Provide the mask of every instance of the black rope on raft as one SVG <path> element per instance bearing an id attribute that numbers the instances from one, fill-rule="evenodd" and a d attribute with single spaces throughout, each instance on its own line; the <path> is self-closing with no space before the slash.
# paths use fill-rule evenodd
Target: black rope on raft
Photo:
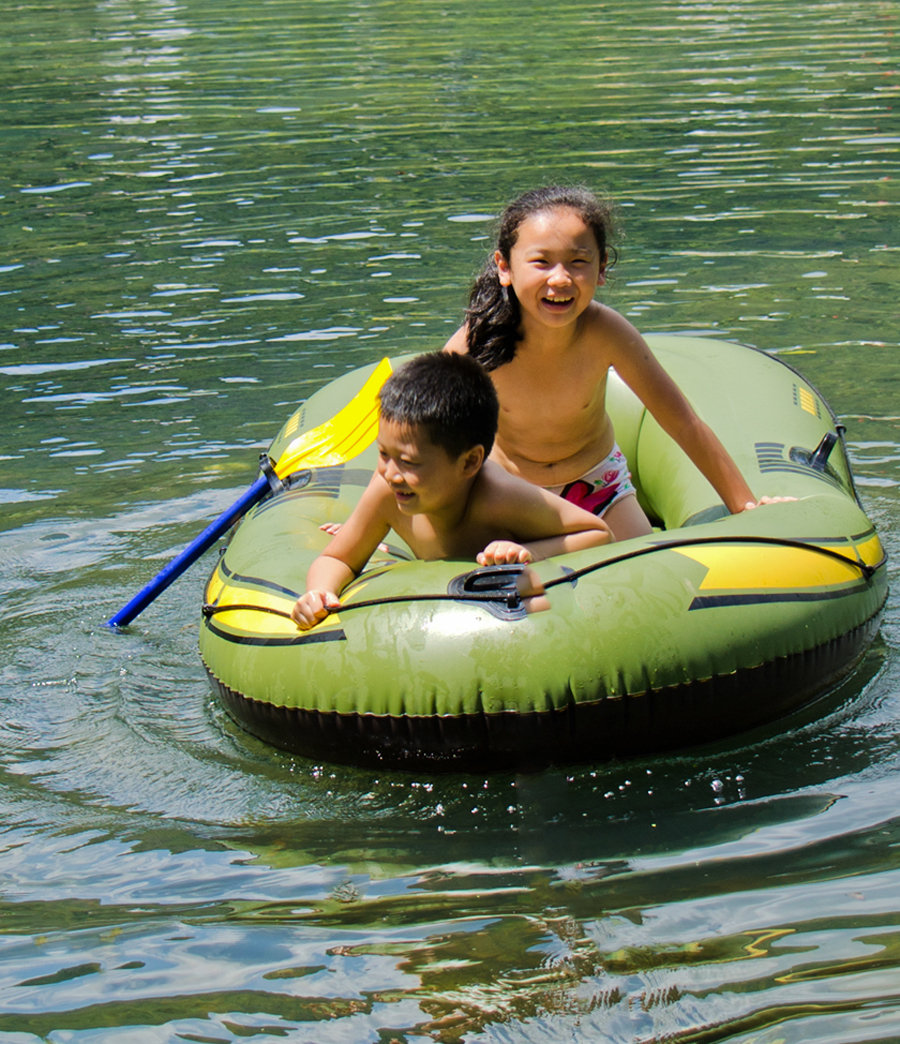
<path id="1" fill-rule="evenodd" d="M 519 608 L 524 598 L 515 591 L 499 593 L 469 594 L 432 593 L 389 596 L 381 598 L 341 604 L 334 612 L 342 614 L 350 610 L 379 607 L 384 605 L 431 601 L 442 601 L 483 603 L 499 603 L 511 609 Z M 202 608 L 202 615 L 207 618 L 222 612 L 233 611 L 258 611 L 292 620 L 290 612 L 272 607 L 247 603 L 221 604 L 203 603 Z"/>
<path id="2" fill-rule="evenodd" d="M 711 536 L 682 539 L 634 549 L 575 570 L 568 571 L 562 576 L 542 583 L 545 590 L 564 584 L 573 584 L 582 577 L 618 563 L 662 551 L 702 545 L 733 543 L 772 545 L 816 552 L 846 565 L 857 568 L 865 579 L 869 580 L 886 562 L 885 555 L 873 567 L 858 559 L 852 559 L 837 551 L 801 541 L 775 537 L 751 536 L 736 538 Z M 442 601 L 504 604 L 511 609 L 519 608 L 524 598 L 518 591 L 502 592 L 464 593 L 434 593 L 399 595 L 342 604 L 335 612 L 344 613 L 352 610 L 396 604 L 431 601 Z M 272 607 L 241 603 L 222 605 L 203 603 L 202 614 L 207 618 L 224 611 L 258 611 L 292 620 L 289 612 Z"/>

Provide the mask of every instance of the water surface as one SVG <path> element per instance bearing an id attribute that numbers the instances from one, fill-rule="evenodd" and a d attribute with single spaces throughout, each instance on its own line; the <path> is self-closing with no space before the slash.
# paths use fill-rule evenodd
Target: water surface
<path id="1" fill-rule="evenodd" d="M 879 638 L 849 681 L 801 715 L 711 749 L 518 776 L 416 776 L 321 766 L 268 749 L 233 726 L 211 697 L 195 647 L 203 562 L 156 601 L 126 633 L 112 634 L 103 622 L 253 480 L 256 458 L 292 407 L 332 376 L 385 354 L 438 347 L 459 324 L 468 282 L 490 246 L 492 218 L 516 192 L 553 179 L 585 181 L 617 199 L 626 232 L 605 298 L 646 332 L 695 332 L 745 341 L 787 357 L 818 385 L 845 424 L 860 493 L 897 567 L 900 514 L 897 369 L 898 183 L 896 3 L 620 1 L 563 10 L 499 3 L 72 0 L 4 10 L 0 254 L 0 575 L 3 664 L 0 668 L 0 1038 L 14 1042 L 260 1041 L 509 1044 L 537 1041 L 885 1041 L 900 1038 L 900 824 L 895 803 L 900 744 L 900 623 L 892 591 Z"/>

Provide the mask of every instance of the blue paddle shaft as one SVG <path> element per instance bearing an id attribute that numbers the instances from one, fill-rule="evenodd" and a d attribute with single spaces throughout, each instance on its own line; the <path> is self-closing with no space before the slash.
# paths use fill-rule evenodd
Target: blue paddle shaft
<path id="1" fill-rule="evenodd" d="M 138 614 L 176 579 L 243 515 L 270 491 L 270 482 L 263 474 L 244 494 L 212 523 L 183 551 L 158 573 L 156 577 L 108 621 L 109 627 L 122 627 L 131 622 Z"/>

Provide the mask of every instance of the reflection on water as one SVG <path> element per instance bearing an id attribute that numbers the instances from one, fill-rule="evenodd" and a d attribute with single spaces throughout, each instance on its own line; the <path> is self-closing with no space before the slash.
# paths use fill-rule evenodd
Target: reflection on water
<path id="1" fill-rule="evenodd" d="M 627 234 L 605 298 L 646 331 L 702 331 L 781 352 L 817 384 L 845 422 L 859 489 L 895 563 L 898 557 L 896 355 L 897 72 L 891 49 L 895 4 L 801 3 L 608 3 L 587 11 L 347 0 L 342 3 L 68 0 L 59 10 L 19 4 L 4 12 L 0 256 L 0 590 L 3 594 L 0 739 L 0 1036 L 11 1041 L 273 1040 L 447 1042 L 718 1040 L 872 1042 L 899 1036 L 897 933 L 898 613 L 892 593 L 880 638 L 852 678 L 814 708 L 730 744 L 653 759 L 501 777 L 383 775 L 290 759 L 240 732 L 212 699 L 197 654 L 196 613 L 206 565 L 183 577 L 124 634 L 110 633 L 103 621 L 253 480 L 256 458 L 295 403 L 332 376 L 378 356 L 439 346 L 459 322 L 468 281 L 490 246 L 492 216 L 516 191 L 553 178 L 588 181 L 618 198 Z"/>

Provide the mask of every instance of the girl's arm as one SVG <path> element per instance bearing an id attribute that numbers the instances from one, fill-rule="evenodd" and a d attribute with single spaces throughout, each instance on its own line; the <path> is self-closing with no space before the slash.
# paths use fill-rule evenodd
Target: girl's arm
<path id="1" fill-rule="evenodd" d="M 467 327 L 464 325 L 457 329 L 457 330 L 445 344 L 442 350 L 446 352 L 461 354 L 468 354 L 467 333 Z"/>
<path id="2" fill-rule="evenodd" d="M 631 324 L 616 313 L 612 313 L 616 325 L 622 324 L 613 334 L 612 364 L 619 375 L 639 397 L 660 425 L 679 445 L 714 488 L 731 513 L 736 513 L 756 505 L 757 500 L 734 461 L 712 429 L 698 416 L 680 389 L 658 361 L 644 340 Z"/>
<path id="3" fill-rule="evenodd" d="M 291 614 L 299 629 L 308 630 L 340 606 L 339 596 L 348 583 L 359 574 L 371 555 L 386 535 L 390 527 L 385 510 L 390 495 L 384 482 L 376 473 L 348 519 L 333 537 L 324 550 L 313 562 L 307 574 L 307 591 L 297 600 Z"/>

